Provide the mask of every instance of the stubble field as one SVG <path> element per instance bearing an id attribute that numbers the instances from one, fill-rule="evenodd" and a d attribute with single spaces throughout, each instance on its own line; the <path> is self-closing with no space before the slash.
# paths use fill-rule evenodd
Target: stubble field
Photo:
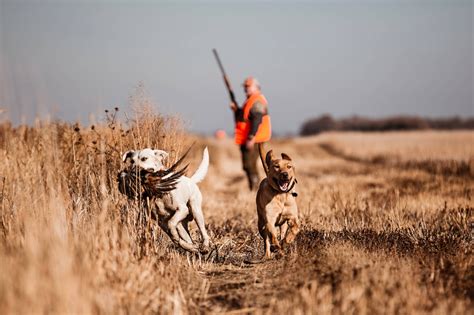
<path id="1" fill-rule="evenodd" d="M 14 129 L 4 124 L 0 131 L 0 195 L 0 314 L 142 314 L 167 313 L 348 314 L 414 314 L 467 314 L 473 311 L 474 285 L 473 249 L 474 207 L 474 132 L 424 132 L 379 134 L 336 133 L 307 138 L 275 139 L 266 147 L 290 155 L 295 162 L 298 181 L 298 204 L 302 227 L 295 244 L 286 249 L 283 256 L 258 264 L 248 264 L 263 255 L 263 243 L 257 231 L 255 193 L 248 191 L 241 167 L 238 148 L 229 140 L 208 139 L 186 134 L 175 119 L 139 112 L 130 120 L 120 124 L 111 110 L 106 121 L 91 128 L 57 123 L 38 123 L 35 127 Z M 200 185 L 204 198 L 203 210 L 208 231 L 218 251 L 209 257 L 196 257 L 176 248 L 159 228 L 149 221 L 144 224 L 138 214 L 137 206 L 119 193 L 116 184 L 116 176 L 121 167 L 121 153 L 132 148 L 151 147 L 166 149 L 174 160 L 194 141 L 190 157 L 190 174 L 197 168 L 204 146 L 209 146 L 211 163 L 207 177 Z M 196 226 L 192 224 L 194 240 L 199 240 Z"/>

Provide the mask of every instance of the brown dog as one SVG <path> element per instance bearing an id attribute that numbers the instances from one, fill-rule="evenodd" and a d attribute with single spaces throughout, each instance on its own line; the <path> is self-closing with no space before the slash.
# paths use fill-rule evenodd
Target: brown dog
<path id="1" fill-rule="evenodd" d="M 285 153 L 281 154 L 282 159 L 275 159 L 271 150 L 266 155 L 265 160 L 263 160 L 263 146 L 259 145 L 260 155 L 267 177 L 261 181 L 256 198 L 258 218 L 258 229 L 265 243 L 265 258 L 271 258 L 271 252 L 278 251 L 285 245 L 293 242 L 299 230 L 299 225 L 298 212 L 296 200 L 297 195 L 294 191 L 294 187 L 296 183 L 295 170 L 291 158 Z M 281 245 L 278 240 L 277 235 L 277 227 L 280 227 L 280 231 Z"/>

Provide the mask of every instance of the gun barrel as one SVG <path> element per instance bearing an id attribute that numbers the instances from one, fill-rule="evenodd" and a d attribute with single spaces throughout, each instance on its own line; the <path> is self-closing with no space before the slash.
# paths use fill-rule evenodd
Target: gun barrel
<path id="1" fill-rule="evenodd" d="M 216 59 L 220 69 L 222 73 L 225 84 L 229 93 L 229 94 L 231 101 L 237 105 L 237 101 L 236 101 L 234 92 L 233 91 L 229 80 L 226 74 L 223 66 L 218 54 L 217 50 L 214 47 L 213 52 Z"/>
<path id="2" fill-rule="evenodd" d="M 223 75 L 226 76 L 226 74 L 220 59 L 218 53 L 216 49 L 213 49 L 213 52 L 216 59 L 219 67 Z"/>

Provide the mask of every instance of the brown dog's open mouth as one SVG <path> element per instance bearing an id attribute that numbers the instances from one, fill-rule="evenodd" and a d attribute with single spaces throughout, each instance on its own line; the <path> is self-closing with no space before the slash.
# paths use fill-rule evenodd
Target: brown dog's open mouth
<path id="1" fill-rule="evenodd" d="M 277 184 L 280 190 L 284 192 L 287 192 L 289 189 L 291 181 L 290 179 L 285 179 L 285 178 L 283 179 L 279 179 L 277 180 Z"/>

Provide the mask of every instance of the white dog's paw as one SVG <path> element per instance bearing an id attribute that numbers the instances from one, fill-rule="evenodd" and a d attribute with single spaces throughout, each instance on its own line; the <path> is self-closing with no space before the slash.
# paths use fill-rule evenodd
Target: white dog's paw
<path id="1" fill-rule="evenodd" d="M 212 246 L 208 247 L 206 252 L 202 252 L 201 250 L 201 257 L 207 262 L 216 262 L 219 258 L 217 245 L 210 245 Z"/>
<path id="2" fill-rule="evenodd" d="M 199 250 L 201 254 L 206 254 L 210 251 L 210 247 L 208 246 L 203 245 L 201 246 L 200 246 Z"/>
<path id="3" fill-rule="evenodd" d="M 207 240 L 203 242 L 200 247 L 200 251 L 202 254 L 206 254 L 210 252 L 211 248 L 209 247 L 211 247 L 210 242 L 211 241 Z"/>

